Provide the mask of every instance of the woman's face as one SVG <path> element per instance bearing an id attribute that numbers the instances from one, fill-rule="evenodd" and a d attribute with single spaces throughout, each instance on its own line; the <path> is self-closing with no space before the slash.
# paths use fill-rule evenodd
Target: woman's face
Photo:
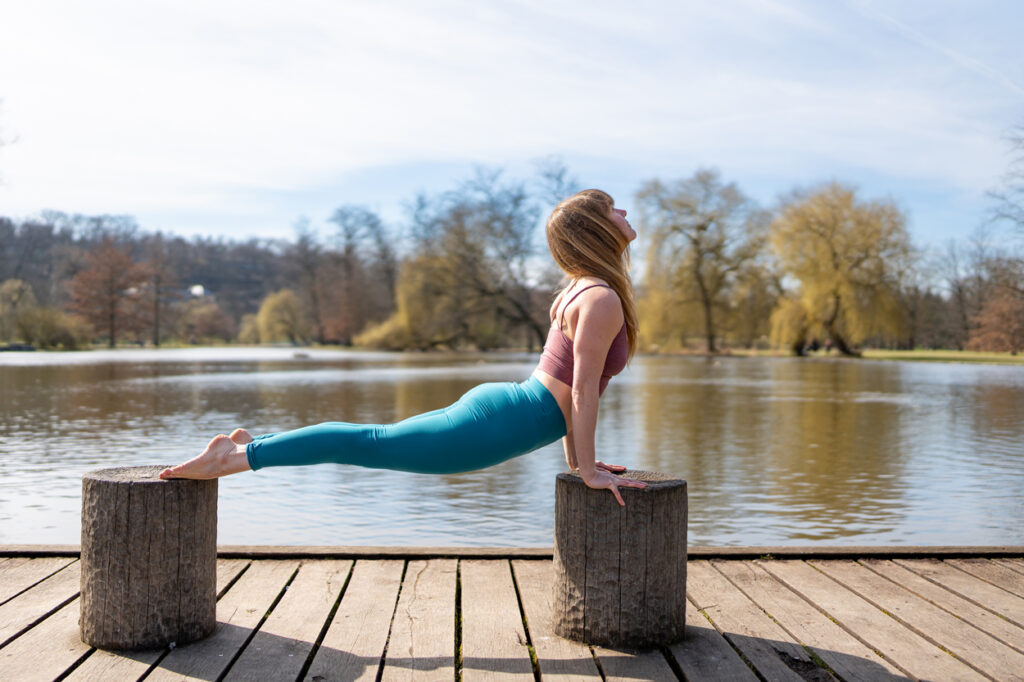
<path id="1" fill-rule="evenodd" d="M 626 210 L 617 208 L 613 206 L 611 209 L 611 220 L 619 229 L 629 242 L 633 241 L 638 235 L 626 219 Z"/>

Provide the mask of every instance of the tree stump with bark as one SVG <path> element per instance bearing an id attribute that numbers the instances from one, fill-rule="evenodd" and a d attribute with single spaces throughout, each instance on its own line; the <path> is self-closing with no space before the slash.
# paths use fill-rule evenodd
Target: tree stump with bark
<path id="1" fill-rule="evenodd" d="M 666 474 L 643 471 L 627 471 L 623 476 L 648 482 L 647 489 L 619 488 L 626 506 L 621 508 L 610 491 L 588 488 L 577 473 L 562 473 L 557 475 L 555 512 L 553 632 L 568 639 L 611 647 L 648 648 L 682 639 L 685 631 L 685 606 L 687 509 L 687 481 Z"/>
<path id="2" fill-rule="evenodd" d="M 82 514 L 80 629 L 83 642 L 104 649 L 146 649 L 198 640 L 210 634 L 215 629 L 217 481 L 162 480 L 157 477 L 163 466 L 143 466 L 94 470 L 83 477 Z"/>

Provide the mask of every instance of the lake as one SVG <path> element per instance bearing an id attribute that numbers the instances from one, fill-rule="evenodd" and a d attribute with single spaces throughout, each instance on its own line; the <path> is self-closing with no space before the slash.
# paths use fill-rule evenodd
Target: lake
<path id="1" fill-rule="evenodd" d="M 635 468 L 665 471 L 686 478 L 689 486 L 689 543 L 693 545 L 850 544 L 977 545 L 1024 544 L 1024 367 L 1014 366 L 781 358 L 706 358 L 639 356 L 610 385 L 601 402 L 597 438 L 599 459 Z M 200 451 L 211 436 L 243 425 L 255 434 L 328 421 L 389 422 L 449 404 L 478 382 L 524 380 L 535 366 L 536 356 L 523 353 L 404 354 L 312 349 L 225 348 L 95 351 L 75 353 L 0 353 L 0 544 L 79 542 L 81 475 L 93 468 L 179 462 Z M 443 477 L 332 465 L 268 469 L 221 479 L 219 501 L 220 544 L 542 546 L 552 543 L 555 474 L 566 469 L 560 445 L 556 444 L 485 471 Z"/>

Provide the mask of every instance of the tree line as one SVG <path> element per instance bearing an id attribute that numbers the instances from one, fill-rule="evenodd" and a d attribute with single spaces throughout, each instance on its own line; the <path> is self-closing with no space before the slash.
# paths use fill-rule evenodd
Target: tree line
<path id="1" fill-rule="evenodd" d="M 45 348 L 73 348 L 91 345 L 235 342 L 351 345 L 390 349 L 541 347 L 549 327 L 548 310 L 560 277 L 543 244 L 542 220 L 558 200 L 580 188 L 563 164 L 549 160 L 532 179 L 511 179 L 498 170 L 481 170 L 448 191 L 418 195 L 408 202 L 405 220 L 390 225 L 365 206 L 341 205 L 318 226 L 303 218 L 280 239 L 186 238 L 142 229 L 131 216 L 88 216 L 49 212 L 28 220 L 0 219 L 0 343 L 26 343 Z M 1017 352 L 1024 348 L 1024 256 L 983 229 L 935 254 L 914 247 L 906 228 L 907 215 L 890 199 L 864 197 L 852 186 L 836 182 L 791 191 L 771 207 L 762 207 L 714 169 L 702 169 L 672 182 L 653 178 L 618 204 L 634 206 L 630 216 L 642 235 L 634 252 L 642 351 L 782 347 L 799 354 L 822 347 L 855 356 L 863 347 L 972 349 Z M 1024 159 L 1018 156 L 993 200 L 995 216 L 1024 233 Z M 1019 152 L 1024 146 L 1019 136 L 1011 140 Z"/>

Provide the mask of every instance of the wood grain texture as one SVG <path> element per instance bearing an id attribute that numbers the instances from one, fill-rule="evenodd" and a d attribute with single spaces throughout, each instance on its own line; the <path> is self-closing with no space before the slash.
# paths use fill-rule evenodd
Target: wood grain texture
<path id="1" fill-rule="evenodd" d="M 845 631 L 754 563 L 716 560 L 712 565 L 771 617 L 797 642 L 812 649 L 842 679 L 883 679 L 887 676 L 904 677 L 904 672 Z"/>
<path id="2" fill-rule="evenodd" d="M 605 674 L 605 682 L 633 682 L 640 680 L 655 682 L 674 682 L 677 678 L 661 652 L 657 650 L 646 650 L 616 649 L 594 646 L 595 656 Z"/>
<path id="3" fill-rule="evenodd" d="M 919 635 L 906 628 L 890 616 L 803 561 L 767 561 L 758 563 L 778 580 L 817 606 L 840 625 L 913 677 L 925 679 L 983 679 L 981 675 Z"/>
<path id="4" fill-rule="evenodd" d="M 914 572 L 938 585 L 980 605 L 1002 617 L 1019 627 L 1024 627 L 1024 599 L 1016 596 L 982 579 L 948 565 L 944 561 L 923 559 L 910 560 L 898 559 L 894 562 Z"/>
<path id="5" fill-rule="evenodd" d="M 973 559 L 951 559 L 946 561 L 947 564 L 984 580 L 1018 597 L 1024 597 L 1024 575 L 988 559 L 971 558 Z"/>
<path id="6" fill-rule="evenodd" d="M 436 559 L 425 561 L 409 561 L 392 625 L 382 679 L 389 682 L 396 680 L 443 680 L 447 682 L 453 679 L 455 638 L 455 597 L 457 573 L 456 560 Z"/>
<path id="7" fill-rule="evenodd" d="M 700 680 L 710 682 L 754 682 L 757 678 L 728 642 L 694 606 L 691 602 L 686 601 L 686 637 L 680 642 L 670 645 L 669 650 L 677 664 L 688 680 Z"/>
<path id="8" fill-rule="evenodd" d="M 1024 575 L 1024 559 L 1016 558 L 993 558 L 993 562 L 998 564 L 1023 575 Z"/>
<path id="9" fill-rule="evenodd" d="M 1000 671 L 1017 670 L 1021 673 L 1004 678 L 1010 680 L 1024 680 L 1024 655 L 999 642 L 963 620 L 948 613 L 906 589 L 891 582 L 855 562 L 817 561 L 813 565 L 858 595 L 949 652 L 976 670 L 987 675 Z"/>
<path id="10" fill-rule="evenodd" d="M 462 560 L 460 564 L 462 619 L 462 677 L 467 682 L 478 680 L 514 680 L 525 682 L 534 680 L 532 663 L 509 563 L 505 561 L 483 560 Z"/>
<path id="11" fill-rule="evenodd" d="M 622 508 L 608 491 L 588 488 L 577 474 L 559 474 L 556 478 L 556 513 L 554 559 L 555 585 L 552 624 L 555 633 L 570 639 L 614 647 L 650 647 L 679 640 L 684 634 L 685 617 L 686 543 L 686 481 L 654 472 L 630 471 L 623 475 L 649 482 L 645 490 L 626 488 L 620 490 L 626 505 Z"/>
<path id="12" fill-rule="evenodd" d="M 303 563 L 294 579 L 288 586 L 284 595 L 224 679 L 230 682 L 295 679 L 299 674 L 338 598 L 352 565 L 350 560 L 319 560 Z"/>
<path id="13" fill-rule="evenodd" d="M 74 669 L 66 679 L 73 682 L 84 681 L 106 682 L 112 680 L 125 680 L 140 679 L 164 653 L 164 649 L 137 651 L 110 651 L 95 649 L 83 663 Z M 221 595 L 236 576 L 250 564 L 247 560 L 218 560 L 217 565 L 217 594 Z"/>
<path id="14" fill-rule="evenodd" d="M 560 637 L 553 632 L 551 624 L 554 571 L 551 561 L 534 561 L 519 560 L 511 562 L 526 617 L 530 638 L 535 650 L 542 679 L 553 679 L 559 682 L 576 682 L 601 679 L 591 649 L 583 644 Z"/>
<path id="15" fill-rule="evenodd" d="M 217 603 L 217 628 L 211 636 L 199 641 L 177 647 L 169 653 L 146 679 L 151 680 L 215 680 L 225 673 L 229 665 L 298 568 L 298 561 L 267 560 L 254 563 Z"/>
<path id="16" fill-rule="evenodd" d="M 90 647 L 81 641 L 78 629 L 79 603 L 76 599 L 0 650 L 0 679 L 21 682 L 49 681 L 55 679 L 90 651 Z"/>
<path id="17" fill-rule="evenodd" d="M 0 606 L 0 646 L 25 628 L 42 618 L 78 594 L 80 581 L 80 562 L 75 562 L 67 567 Z"/>
<path id="18" fill-rule="evenodd" d="M 369 682 L 376 679 L 396 605 L 404 563 L 396 560 L 357 561 L 347 588 L 321 645 L 305 678 L 311 682 Z"/>
<path id="19" fill-rule="evenodd" d="M 689 562 L 690 588 L 688 593 L 696 606 L 727 639 L 738 650 L 768 679 L 795 681 L 804 679 L 792 668 L 796 666 L 809 670 L 816 667 L 806 652 L 774 621 L 737 589 L 707 561 Z"/>
<path id="20" fill-rule="evenodd" d="M 149 466 L 97 470 L 83 476 L 82 525 L 82 606 L 81 629 L 83 640 L 96 647 L 111 649 L 142 649 L 192 641 L 208 635 L 215 627 L 216 531 L 217 483 L 213 481 L 160 480 L 157 475 L 162 468 Z"/>
<path id="21" fill-rule="evenodd" d="M 933 604 L 966 621 L 1018 651 L 1024 654 L 1024 629 L 1017 626 L 987 609 L 944 588 L 889 560 L 872 560 L 861 560 L 861 565 L 910 591 Z"/>
<path id="22" fill-rule="evenodd" d="M 7 559 L 0 566 L 0 605 L 7 601 L 16 595 L 59 571 L 72 563 L 75 559 L 65 558 L 35 558 L 20 557 Z"/>

